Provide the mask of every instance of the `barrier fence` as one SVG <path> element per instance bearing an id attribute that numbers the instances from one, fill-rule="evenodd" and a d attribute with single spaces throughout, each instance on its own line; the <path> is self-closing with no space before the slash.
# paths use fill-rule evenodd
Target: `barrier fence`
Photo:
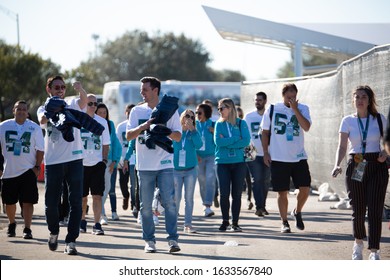
<path id="1" fill-rule="evenodd" d="M 267 105 L 282 101 L 282 85 L 290 81 L 297 85 L 299 102 L 309 105 L 312 122 L 312 126 L 309 132 L 305 134 L 305 147 L 308 154 L 308 160 L 312 177 L 312 184 L 315 188 L 326 181 L 339 195 L 345 191 L 344 176 L 339 176 L 335 179 L 331 175 L 338 143 L 339 135 L 338 131 L 342 117 L 353 113 L 352 93 L 358 85 L 368 85 L 375 91 L 378 111 L 387 117 L 390 103 L 390 44 L 376 47 L 341 64 L 336 70 L 318 75 L 284 79 L 257 81 L 247 81 L 242 83 L 241 90 L 241 106 L 246 113 L 254 109 L 254 96 L 259 91 L 265 92 L 268 97 Z M 346 162 L 345 158 L 342 163 L 345 171 Z"/>

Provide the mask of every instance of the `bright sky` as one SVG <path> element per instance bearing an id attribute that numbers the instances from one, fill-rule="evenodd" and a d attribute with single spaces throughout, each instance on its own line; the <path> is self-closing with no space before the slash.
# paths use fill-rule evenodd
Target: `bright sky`
<path id="1" fill-rule="evenodd" d="M 250 80 L 255 80 L 276 77 L 276 71 L 291 57 L 288 51 L 224 40 L 219 35 L 203 10 L 202 5 L 277 22 L 288 23 L 389 23 L 390 1 L 386 0 L 294 0 L 168 0 L 109 0 L 0 0 L 0 38 L 9 44 L 17 44 L 17 33 L 16 14 L 19 14 L 20 43 L 24 50 L 33 52 L 62 66 L 62 71 L 74 68 L 94 54 L 95 42 L 92 38 L 92 34 L 98 34 L 100 43 L 120 37 L 127 31 L 137 29 L 144 30 L 151 34 L 159 30 L 164 32 L 184 33 L 186 37 L 201 41 L 214 60 L 210 66 L 219 70 L 226 69 L 239 70 Z"/>

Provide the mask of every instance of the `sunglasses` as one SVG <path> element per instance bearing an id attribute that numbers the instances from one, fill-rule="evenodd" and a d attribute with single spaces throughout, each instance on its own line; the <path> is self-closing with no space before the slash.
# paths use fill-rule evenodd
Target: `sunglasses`
<path id="1" fill-rule="evenodd" d="M 63 85 L 59 86 L 61 85 L 57 85 L 51 88 L 54 88 L 54 90 L 61 90 L 59 89 L 64 90 L 66 89 L 66 85 Z"/>
<path id="2" fill-rule="evenodd" d="M 195 117 L 189 114 L 186 114 L 185 117 L 188 118 L 192 118 L 190 119 L 195 120 Z"/>
<path id="3" fill-rule="evenodd" d="M 220 112 L 224 110 L 224 109 L 229 107 L 226 106 L 220 106 L 222 107 L 218 107 L 218 111 Z"/>
<path id="4" fill-rule="evenodd" d="M 202 115 L 202 112 L 199 111 L 194 113 L 198 114 L 196 115 Z"/>
<path id="5" fill-rule="evenodd" d="M 88 102 L 87 105 L 91 107 L 94 106 L 96 107 L 98 104 L 97 102 Z"/>

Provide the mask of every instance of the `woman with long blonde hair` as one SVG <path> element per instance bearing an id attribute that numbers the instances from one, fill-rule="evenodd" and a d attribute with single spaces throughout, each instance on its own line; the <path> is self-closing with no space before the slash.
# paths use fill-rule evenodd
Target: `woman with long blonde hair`
<path id="1" fill-rule="evenodd" d="M 241 197 L 244 180 L 246 173 L 246 165 L 244 157 L 244 148 L 250 143 L 250 134 L 246 121 L 238 118 L 236 108 L 233 101 L 227 97 L 218 101 L 218 109 L 220 117 L 215 126 L 214 139 L 216 146 L 215 158 L 217 178 L 220 192 L 220 204 L 222 215 L 222 223 L 219 229 L 221 231 L 226 231 L 230 225 L 230 219 L 229 215 L 230 209 L 230 194 L 232 197 L 232 221 L 231 230 L 237 232 L 243 231 L 238 224 L 241 206 Z"/>

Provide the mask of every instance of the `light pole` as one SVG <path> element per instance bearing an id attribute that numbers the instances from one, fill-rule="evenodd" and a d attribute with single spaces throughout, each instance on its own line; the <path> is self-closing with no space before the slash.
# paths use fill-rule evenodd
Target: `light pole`
<path id="1" fill-rule="evenodd" d="M 0 5 L 0 10 L 1 10 L 6 14 L 11 17 L 15 17 L 17 25 L 17 45 L 19 48 L 20 44 L 19 27 L 19 18 L 18 14 L 10 10 L 5 7 Z"/>
<path id="2" fill-rule="evenodd" d="M 91 38 L 92 36 L 92 38 L 95 42 L 95 58 L 97 57 L 98 47 L 98 40 L 100 36 L 97 34 L 92 34 Z"/>

